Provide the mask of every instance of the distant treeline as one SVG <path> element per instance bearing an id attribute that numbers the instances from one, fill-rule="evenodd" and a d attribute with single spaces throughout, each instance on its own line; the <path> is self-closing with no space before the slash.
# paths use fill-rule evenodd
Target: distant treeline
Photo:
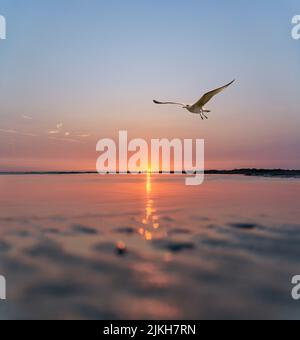
<path id="1" fill-rule="evenodd" d="M 206 170 L 204 174 L 211 175 L 237 175 L 254 176 L 277 177 L 300 177 L 300 170 L 273 169 L 265 169 L 247 168 L 245 169 L 221 170 Z M 41 172 L 35 171 L 14 172 L 10 171 L 0 171 L 0 175 L 69 175 L 92 174 L 97 174 L 97 171 L 45 171 Z M 194 171 L 183 171 L 181 172 L 171 172 L 171 174 L 181 174 L 194 175 L 198 172 Z M 128 173 L 121 172 L 117 172 L 117 174 L 144 174 L 149 173 L 146 171 L 144 172 L 126 172 Z M 168 174 L 165 172 L 161 171 L 159 172 L 153 172 L 153 174 Z M 102 174 L 110 174 L 108 171 Z"/>

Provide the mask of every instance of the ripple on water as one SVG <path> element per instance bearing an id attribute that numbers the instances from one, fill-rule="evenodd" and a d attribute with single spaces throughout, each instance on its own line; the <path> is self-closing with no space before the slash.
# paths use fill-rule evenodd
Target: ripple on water
<path id="1" fill-rule="evenodd" d="M 4 241 L 0 241 L 0 253 L 4 253 L 8 251 L 12 248 L 11 244 L 7 243 L 9 242 Z"/>
<path id="2" fill-rule="evenodd" d="M 230 223 L 232 224 L 228 224 L 232 227 L 237 229 L 246 230 L 252 230 L 259 227 L 257 224 L 253 223 Z"/>
<path id="3" fill-rule="evenodd" d="M 186 235 L 191 234 L 191 230 L 183 228 L 176 228 L 172 229 L 168 232 L 171 234 Z"/>
<path id="4" fill-rule="evenodd" d="M 153 242 L 154 246 L 155 246 L 160 249 L 167 250 L 174 253 L 178 253 L 184 251 L 190 250 L 194 250 L 195 248 L 195 244 L 191 242 L 185 242 L 166 240 L 158 240 Z"/>
<path id="5" fill-rule="evenodd" d="M 98 233 L 96 229 L 80 224 L 76 224 L 72 226 L 73 233 L 74 232 L 78 234 L 93 235 L 94 235 Z"/>
<path id="6" fill-rule="evenodd" d="M 120 227 L 122 228 L 118 228 L 114 229 L 115 232 L 121 234 L 123 234 L 132 235 L 137 233 L 136 229 L 131 227 Z"/>

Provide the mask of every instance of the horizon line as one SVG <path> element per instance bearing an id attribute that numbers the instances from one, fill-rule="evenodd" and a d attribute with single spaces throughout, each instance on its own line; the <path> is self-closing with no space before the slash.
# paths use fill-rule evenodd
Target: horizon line
<path id="1" fill-rule="evenodd" d="M 259 173 L 284 175 L 285 174 L 291 174 L 291 173 L 300 175 L 300 169 L 269 168 L 235 168 L 233 169 L 223 169 L 219 170 L 215 169 L 201 170 L 193 170 L 171 171 L 151 171 L 147 170 L 141 171 L 116 171 L 118 172 L 110 171 L 104 171 L 100 173 L 94 170 L 58 170 L 34 171 L 36 170 L 28 171 L 14 171 L 8 170 L 0 171 L 0 175 L 47 175 L 87 174 L 99 174 L 103 175 L 124 174 L 184 174 L 190 174 L 190 175 L 203 173 L 206 174 L 252 174 Z"/>

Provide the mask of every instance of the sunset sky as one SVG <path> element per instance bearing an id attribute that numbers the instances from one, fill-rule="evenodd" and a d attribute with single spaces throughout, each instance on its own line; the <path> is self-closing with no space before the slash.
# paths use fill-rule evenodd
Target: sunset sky
<path id="1" fill-rule="evenodd" d="M 0 170 L 95 170 L 97 156 L 95 143 L 101 138 L 117 138 L 119 130 L 128 130 L 129 138 L 204 138 L 206 145 L 206 168 L 274 167 L 287 168 L 300 168 L 300 99 L 299 95 L 300 77 L 300 42 L 291 39 L 291 18 L 300 12 L 299 0 L 261 1 L 230 0 L 226 1 L 176 0 L 152 1 L 130 0 L 53 0 L 49 1 L 31 0 L 0 0 L 0 14 L 7 18 L 7 40 L 0 40 Z M 235 78 L 237 82 L 206 106 L 212 110 L 206 122 L 179 107 L 155 106 L 152 99 L 183 101 L 192 104 L 206 91 L 225 84 Z"/>

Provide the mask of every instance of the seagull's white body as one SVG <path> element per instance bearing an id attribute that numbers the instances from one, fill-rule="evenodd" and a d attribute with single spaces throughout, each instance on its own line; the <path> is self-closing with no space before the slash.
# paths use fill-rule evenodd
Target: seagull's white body
<path id="1" fill-rule="evenodd" d="M 164 104 L 178 105 L 182 106 L 182 108 L 186 109 L 190 112 L 195 114 L 199 114 L 202 119 L 206 118 L 207 119 L 209 118 L 205 115 L 211 111 L 206 109 L 203 107 L 216 95 L 221 92 L 232 84 L 236 80 L 234 80 L 228 84 L 224 86 L 211 91 L 203 95 L 200 100 L 198 100 L 195 104 L 191 105 L 187 105 L 183 103 L 171 102 L 162 102 L 154 100 L 155 105 L 156 104 Z"/>

